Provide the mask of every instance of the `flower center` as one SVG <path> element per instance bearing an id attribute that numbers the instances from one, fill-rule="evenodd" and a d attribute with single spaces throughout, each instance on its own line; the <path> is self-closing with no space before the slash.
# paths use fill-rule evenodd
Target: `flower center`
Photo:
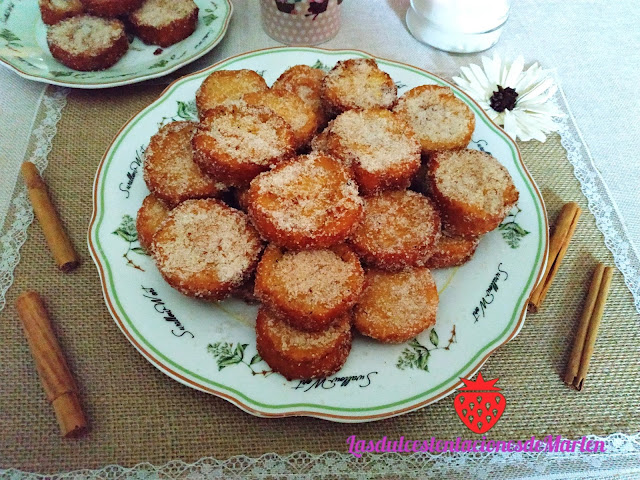
<path id="1" fill-rule="evenodd" d="M 490 107 L 497 112 L 502 112 L 506 109 L 511 111 L 515 107 L 518 94 L 514 89 L 510 87 L 504 88 L 498 84 L 498 90 L 494 91 L 490 99 Z"/>

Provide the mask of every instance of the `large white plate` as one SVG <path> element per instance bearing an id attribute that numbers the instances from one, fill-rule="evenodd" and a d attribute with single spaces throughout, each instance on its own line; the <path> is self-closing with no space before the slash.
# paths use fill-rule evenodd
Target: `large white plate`
<path id="1" fill-rule="evenodd" d="M 194 0 L 199 8 L 199 16 L 196 31 L 188 38 L 169 47 L 160 49 L 161 53 L 154 55 L 159 47 L 145 44 L 137 37 L 131 43 L 127 52 L 114 66 L 102 71 L 82 72 L 70 69 L 55 60 L 49 51 L 46 39 L 46 25 L 42 22 L 37 0 L 0 0 L 0 62 L 24 78 L 46 83 L 77 88 L 90 89 L 106 88 L 135 83 L 166 75 L 204 55 L 217 45 L 226 33 L 233 9 L 229 0 Z"/>
<path id="2" fill-rule="evenodd" d="M 393 416 L 416 409 L 443 398 L 460 385 L 460 378 L 473 374 L 495 350 L 515 336 L 523 324 L 527 299 L 544 268 L 548 240 L 546 212 L 538 189 L 525 168 L 515 143 L 484 114 L 468 96 L 438 77 L 414 67 L 378 58 L 378 65 L 396 80 L 400 93 L 420 84 L 447 84 L 476 113 L 476 128 L 470 146 L 491 152 L 509 170 L 521 195 L 517 207 L 499 229 L 484 236 L 473 259 L 462 267 L 434 272 L 441 296 L 436 326 L 405 345 L 385 345 L 357 336 L 345 367 L 337 374 L 327 379 L 308 381 L 288 381 L 278 374 L 268 374 L 269 366 L 256 355 L 254 324 L 256 308 L 235 300 L 213 303 L 191 299 L 170 288 L 162 279 L 152 260 L 140 251 L 132 220 L 148 191 L 142 178 L 140 155 L 160 125 L 173 119 L 187 119 L 195 115 L 194 93 L 204 78 L 214 70 L 250 68 L 260 72 L 270 84 L 288 67 L 300 63 L 328 69 L 338 60 L 369 55 L 358 51 L 334 51 L 311 48 L 277 48 L 253 52 L 234 57 L 173 82 L 157 100 L 129 121 L 119 132 L 99 165 L 94 186 L 94 210 L 89 229 L 89 247 L 99 270 L 106 302 L 114 319 L 129 341 L 157 368 L 186 385 L 223 397 L 251 414 L 272 417 L 304 414 L 338 421 L 362 422 Z"/>

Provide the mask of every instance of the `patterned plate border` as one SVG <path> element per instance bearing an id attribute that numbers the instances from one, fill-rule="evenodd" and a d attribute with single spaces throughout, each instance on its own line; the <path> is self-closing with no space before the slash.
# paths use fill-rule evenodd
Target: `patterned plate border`
<path id="1" fill-rule="evenodd" d="M 196 52 L 177 63 L 165 68 L 161 68 L 153 73 L 143 74 L 122 80 L 107 81 L 99 82 L 77 81 L 78 82 L 70 81 L 58 80 L 45 75 L 34 75 L 23 70 L 18 66 L 7 59 L 0 55 L 0 63 L 24 78 L 38 82 L 67 87 L 83 89 L 96 89 L 109 88 L 137 83 L 167 75 L 188 64 L 198 59 L 210 51 L 217 45 L 218 45 L 226 33 L 233 13 L 233 5 L 230 0 L 221 0 L 227 7 L 227 12 L 218 35 Z"/>
<path id="2" fill-rule="evenodd" d="M 513 140 L 485 114 L 481 107 L 470 97 L 457 87 L 436 75 L 419 68 L 401 62 L 380 58 L 359 50 L 336 50 L 313 47 L 277 47 L 257 50 L 230 57 L 207 68 L 187 75 L 175 81 L 166 88 L 154 102 L 136 114 L 120 129 L 107 149 L 98 167 L 94 183 L 93 198 L 93 211 L 88 230 L 88 246 L 99 272 L 104 298 L 109 310 L 117 325 L 139 352 L 161 371 L 183 384 L 228 400 L 243 410 L 254 415 L 264 417 L 309 416 L 340 422 L 363 422 L 383 419 L 413 411 L 444 398 L 462 385 L 461 380 L 443 391 L 437 391 L 451 379 L 421 394 L 389 404 L 364 408 L 329 407 L 317 404 L 303 403 L 283 405 L 271 405 L 262 403 L 242 393 L 188 371 L 163 355 L 147 341 L 144 346 L 134 337 L 129 329 L 133 330 L 144 340 L 128 317 L 118 298 L 111 293 L 113 276 L 99 241 L 97 233 L 104 216 L 104 199 L 100 181 L 110 153 L 121 141 L 121 135 L 129 126 L 134 124 L 146 113 L 164 101 L 166 97 L 189 77 L 225 68 L 240 60 L 276 52 L 319 52 L 325 55 L 348 55 L 373 58 L 379 63 L 402 68 L 427 77 L 438 84 L 450 87 L 459 97 L 463 97 L 481 119 L 509 144 L 518 171 L 527 181 L 527 188 L 537 198 L 536 211 L 541 232 L 536 254 L 536 263 L 543 257 L 538 271 L 532 271 L 517 303 L 509 323 L 496 339 L 473 357 L 455 376 L 464 378 L 476 373 L 493 352 L 516 336 L 522 327 L 526 314 L 528 294 L 538 283 L 545 269 L 548 247 L 548 218 L 542 197 L 538 188 L 523 162 L 519 149 Z M 386 410 L 380 413 L 349 415 L 350 412 Z M 433 392 L 437 392 L 425 399 L 418 400 Z M 287 410 L 278 412 L 264 410 Z M 325 411 L 310 410 L 315 408 Z"/>

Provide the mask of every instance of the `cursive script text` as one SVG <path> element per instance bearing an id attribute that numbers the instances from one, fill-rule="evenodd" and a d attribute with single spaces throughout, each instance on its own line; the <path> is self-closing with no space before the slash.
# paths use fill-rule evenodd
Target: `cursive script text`
<path id="1" fill-rule="evenodd" d="M 174 326 L 171 331 L 172 334 L 177 337 L 183 337 L 188 334 L 192 339 L 195 337 L 192 332 L 186 329 L 182 324 L 175 316 L 170 309 L 167 308 L 163 300 L 158 297 L 158 293 L 153 288 L 149 288 L 142 286 L 144 292 L 143 297 L 150 299 L 156 312 L 162 314 L 165 321 L 172 323 Z"/>
<path id="2" fill-rule="evenodd" d="M 479 320 L 480 316 L 485 317 L 485 312 L 490 304 L 492 304 L 495 299 L 495 292 L 499 291 L 498 283 L 500 280 L 505 281 L 508 279 L 508 273 L 502 269 L 502 263 L 500 263 L 494 276 L 489 286 L 486 290 L 477 307 L 475 307 L 472 313 L 474 319 L 474 323 Z"/>
<path id="3" fill-rule="evenodd" d="M 296 390 L 301 389 L 306 393 L 310 390 L 319 388 L 324 389 L 331 389 L 337 386 L 340 387 L 346 387 L 350 384 L 359 386 L 361 388 L 368 387 L 371 383 L 371 376 L 379 373 L 376 370 L 365 375 L 340 376 L 325 378 L 306 380 L 299 380 L 297 385 L 292 388 Z"/>

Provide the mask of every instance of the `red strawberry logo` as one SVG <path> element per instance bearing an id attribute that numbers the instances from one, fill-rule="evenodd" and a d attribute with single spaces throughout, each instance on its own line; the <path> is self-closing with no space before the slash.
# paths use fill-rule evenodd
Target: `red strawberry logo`
<path id="1" fill-rule="evenodd" d="M 506 405 L 506 401 L 504 396 L 497 392 L 501 389 L 494 385 L 499 379 L 485 381 L 480 371 L 475 381 L 461 378 L 466 387 L 458 389 L 460 393 L 455 397 L 454 402 L 455 410 L 462 421 L 473 433 L 482 434 L 487 432 L 495 425 L 505 409 Z"/>

